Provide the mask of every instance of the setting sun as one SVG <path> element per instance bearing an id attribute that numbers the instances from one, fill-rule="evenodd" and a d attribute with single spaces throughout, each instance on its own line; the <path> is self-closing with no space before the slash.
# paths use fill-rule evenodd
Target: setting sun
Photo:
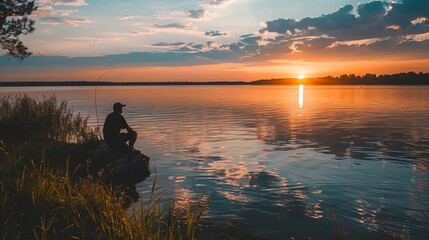
<path id="1" fill-rule="evenodd" d="M 304 79 L 306 77 L 302 74 L 298 76 L 298 79 Z"/>

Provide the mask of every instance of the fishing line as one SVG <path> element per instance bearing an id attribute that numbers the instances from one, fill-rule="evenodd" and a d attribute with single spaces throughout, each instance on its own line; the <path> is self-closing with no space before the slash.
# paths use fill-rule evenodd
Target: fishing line
<path id="1" fill-rule="evenodd" d="M 103 138 L 101 134 L 100 127 L 98 112 L 97 101 L 97 92 L 98 84 L 101 78 L 106 74 L 110 72 L 116 72 L 119 70 L 110 70 L 103 72 L 99 77 L 96 82 L 94 94 L 94 101 L 96 113 L 96 117 L 97 123 L 98 133 L 101 140 L 103 140 Z"/>

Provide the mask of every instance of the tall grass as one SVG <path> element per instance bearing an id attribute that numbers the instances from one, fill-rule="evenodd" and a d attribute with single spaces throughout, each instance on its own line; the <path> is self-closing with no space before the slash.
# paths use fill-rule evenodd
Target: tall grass
<path id="1" fill-rule="evenodd" d="M 161 202 L 161 194 L 155 187 L 155 181 L 151 196 L 148 202 L 141 201 L 140 206 L 133 208 L 131 214 L 123 207 L 127 197 L 119 194 L 114 187 L 105 185 L 101 182 L 87 179 L 73 180 L 73 172 L 66 163 L 65 169 L 61 170 L 50 167 L 48 163 L 42 160 L 39 164 L 29 160 L 18 149 L 9 153 L 0 154 L 0 239 L 195 239 L 200 217 L 206 210 L 213 195 L 201 196 L 196 202 L 189 202 L 187 209 L 178 208 L 173 201 L 166 207 Z"/>
<path id="2" fill-rule="evenodd" d="M 97 138 L 95 131 L 88 127 L 88 117 L 83 117 L 79 114 L 74 114 L 72 110 L 68 107 L 67 101 L 63 101 L 59 102 L 55 96 L 39 98 L 25 95 L 17 95 L 13 97 L 9 96 L 4 96 L 0 98 L 0 138 L 15 142 L 36 141 L 49 141 L 72 142 L 80 143 L 90 141 Z"/>

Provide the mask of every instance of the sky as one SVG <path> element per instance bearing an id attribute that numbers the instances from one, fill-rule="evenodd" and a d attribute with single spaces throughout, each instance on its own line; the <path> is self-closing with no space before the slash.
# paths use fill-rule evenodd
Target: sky
<path id="1" fill-rule="evenodd" d="M 0 56 L 0 81 L 95 81 L 108 70 L 101 80 L 108 81 L 248 81 L 261 79 L 304 76 L 309 77 L 348 74 L 363 74 L 367 73 L 386 74 L 412 71 L 419 72 L 429 72 L 429 0 L 373 1 L 355 0 L 137 0 L 35 0 L 38 8 L 30 17 L 36 21 L 34 33 L 20 38 L 34 55 L 21 62 Z"/>

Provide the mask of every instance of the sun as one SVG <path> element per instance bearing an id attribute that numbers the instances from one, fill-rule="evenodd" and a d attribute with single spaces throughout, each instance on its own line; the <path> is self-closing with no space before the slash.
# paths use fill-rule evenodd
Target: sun
<path id="1" fill-rule="evenodd" d="M 305 75 L 301 74 L 298 76 L 298 79 L 304 79 L 305 77 Z"/>

